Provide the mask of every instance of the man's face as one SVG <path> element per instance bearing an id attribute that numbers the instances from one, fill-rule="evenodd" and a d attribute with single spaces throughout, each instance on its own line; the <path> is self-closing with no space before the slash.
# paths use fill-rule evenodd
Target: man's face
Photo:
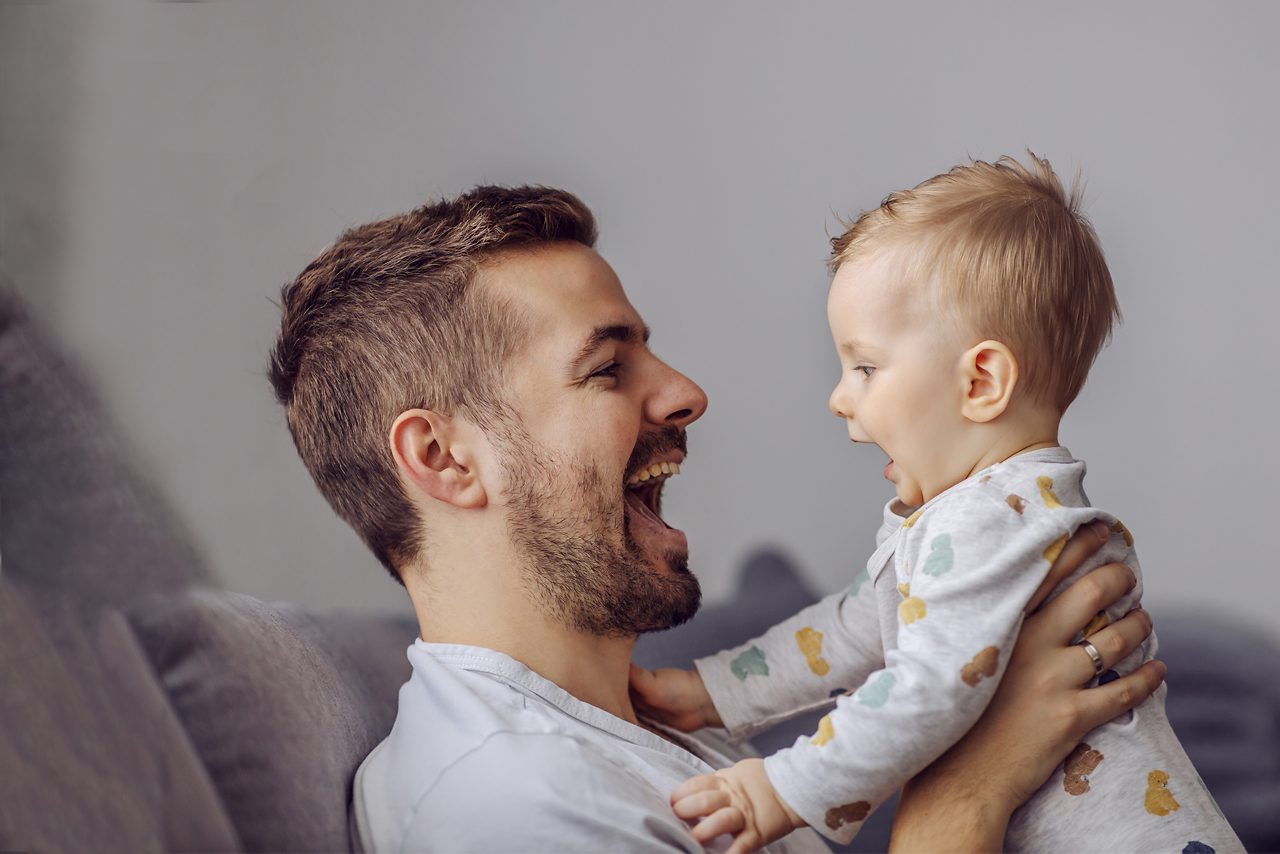
<path id="1" fill-rule="evenodd" d="M 483 270 L 477 284 L 510 303 L 521 318 L 525 338 L 508 368 L 508 401 L 518 420 L 499 429 L 495 442 L 507 476 L 504 491 L 509 538 L 523 560 L 525 582 L 548 610 L 576 629 L 603 636 L 623 636 L 671 627 L 692 617 L 700 600 L 699 585 L 687 568 L 688 548 L 684 533 L 667 525 L 660 516 L 662 487 L 685 457 L 685 427 L 705 412 L 706 396 L 697 385 L 659 360 L 646 346 L 647 330 L 608 264 L 594 251 L 577 243 L 560 243 L 504 254 Z"/>

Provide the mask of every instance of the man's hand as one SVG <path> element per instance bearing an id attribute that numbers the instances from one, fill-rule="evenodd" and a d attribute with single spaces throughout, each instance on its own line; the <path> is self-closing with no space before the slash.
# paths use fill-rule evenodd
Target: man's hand
<path id="1" fill-rule="evenodd" d="M 722 721 L 698 671 L 673 668 L 664 668 L 651 671 L 632 663 L 630 673 L 630 689 L 633 703 L 638 711 L 651 718 L 685 732 L 689 732 L 709 726 L 722 727 Z"/>
<path id="2" fill-rule="evenodd" d="M 728 850 L 729 854 L 747 854 L 806 825 L 778 796 L 767 777 L 762 758 L 744 760 L 718 772 L 689 779 L 674 790 L 671 799 L 675 814 L 684 820 L 703 819 L 691 829 L 695 840 L 704 845 L 721 834 L 730 833 L 735 839 Z"/>

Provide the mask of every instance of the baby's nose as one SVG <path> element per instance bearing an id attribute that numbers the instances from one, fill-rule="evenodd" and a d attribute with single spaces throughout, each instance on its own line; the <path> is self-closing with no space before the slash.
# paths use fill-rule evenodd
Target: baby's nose
<path id="1" fill-rule="evenodd" d="M 840 388 L 838 385 L 829 396 L 828 405 L 832 414 L 841 419 L 848 419 L 850 408 L 847 404 L 847 401 L 843 400 L 840 394 Z"/>

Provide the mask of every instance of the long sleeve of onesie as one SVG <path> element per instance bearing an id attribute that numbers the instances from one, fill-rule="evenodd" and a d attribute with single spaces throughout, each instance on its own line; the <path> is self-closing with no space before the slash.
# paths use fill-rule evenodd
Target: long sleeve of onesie
<path id="1" fill-rule="evenodd" d="M 874 586 L 866 569 L 857 573 L 850 587 L 827 597 L 741 645 L 694 662 L 731 737 L 742 740 L 796 715 L 833 705 L 835 698 L 862 684 L 868 675 L 883 664 L 884 654 Z M 884 521 L 876 536 L 877 547 L 883 546 L 897 531 L 902 518 L 886 507 Z"/>
<path id="2" fill-rule="evenodd" d="M 739 646 L 694 662 L 731 737 L 745 739 L 786 719 L 833 704 L 833 695 L 840 695 L 861 684 L 884 660 L 872 587 L 865 572 L 861 572 L 850 589 L 830 595 L 769 629 L 766 633 Z"/>

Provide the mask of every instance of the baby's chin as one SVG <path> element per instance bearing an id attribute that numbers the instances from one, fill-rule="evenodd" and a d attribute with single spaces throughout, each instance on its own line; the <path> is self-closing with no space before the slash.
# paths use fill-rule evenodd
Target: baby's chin
<path id="1" fill-rule="evenodd" d="M 911 506 L 918 506 L 924 504 L 924 499 L 921 490 L 916 486 L 909 482 L 897 482 L 895 487 L 898 498 L 904 505 Z"/>
<path id="2" fill-rule="evenodd" d="M 908 506 L 918 506 L 924 503 L 921 487 L 905 472 L 901 468 L 898 461 L 891 459 L 885 468 L 884 475 L 894 486 L 899 501 Z"/>

